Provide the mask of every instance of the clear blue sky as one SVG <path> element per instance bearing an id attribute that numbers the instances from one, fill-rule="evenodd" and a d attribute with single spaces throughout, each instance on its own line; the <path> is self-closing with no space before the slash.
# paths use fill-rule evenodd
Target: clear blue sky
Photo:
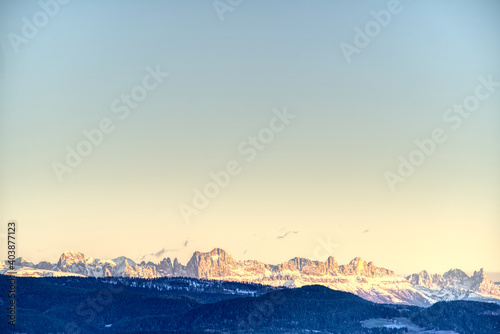
<path id="1" fill-rule="evenodd" d="M 453 267 L 500 271 L 498 256 L 500 249 L 500 151 L 500 86 L 456 129 L 442 118 L 447 110 L 475 92 L 480 76 L 500 82 L 500 3 L 496 1 L 400 1 L 400 10 L 370 43 L 347 62 L 340 43 L 354 44 L 356 26 L 362 29 L 374 18 L 370 12 L 387 9 L 389 1 L 243 1 L 221 20 L 210 1 L 74 1 L 62 6 L 34 36 L 13 48 L 12 34 L 23 37 L 23 17 L 33 23 L 33 16 L 42 10 L 37 1 L 3 1 L 0 5 L 0 221 L 18 219 L 20 255 L 36 261 L 46 258 L 55 260 L 64 249 L 75 249 L 93 257 L 109 258 L 121 255 L 137 258 L 164 248 L 173 250 L 165 254 L 186 261 L 194 250 L 207 251 L 217 246 L 226 249 L 238 259 L 253 258 L 274 264 L 298 256 L 313 258 L 319 239 L 330 235 L 336 246 L 330 253 L 342 263 L 358 256 L 403 273 L 420 270 L 443 271 Z M 193 188 L 202 189 L 210 180 L 209 172 L 223 169 L 230 160 L 239 161 L 242 172 L 186 225 L 178 206 L 192 205 Z M 392 192 L 384 176 L 387 171 L 396 173 L 400 155 L 407 158 L 416 147 L 413 141 L 430 137 L 434 128 L 443 128 L 448 139 Z M 85 138 L 81 131 L 95 128 L 107 117 L 115 127 L 60 183 L 52 163 L 66 161 L 66 146 L 74 148 Z M 284 108 L 296 116 L 250 163 L 236 149 L 245 140 L 269 125 L 274 109 Z M 156 65 L 169 74 L 124 120 L 112 110 L 111 103 L 137 86 Z"/>

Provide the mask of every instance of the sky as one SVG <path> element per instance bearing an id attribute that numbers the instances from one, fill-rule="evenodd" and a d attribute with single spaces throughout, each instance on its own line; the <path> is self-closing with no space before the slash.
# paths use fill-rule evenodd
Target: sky
<path id="1" fill-rule="evenodd" d="M 358 256 L 402 274 L 426 270 L 441 273 L 451 268 L 500 272 L 500 147 L 500 2 L 493 0 L 467 1 L 224 1 L 109 1 L 44 1 L 1 1 L 0 10 L 0 217 L 4 249 L 7 221 L 17 220 L 18 255 L 35 262 L 47 259 L 54 262 L 68 248 L 102 260 L 124 255 L 133 259 L 175 257 L 185 264 L 194 251 L 209 251 L 217 246 L 230 252 L 237 260 L 254 259 L 275 265 L 297 256 L 323 261 L 331 255 L 343 265 Z"/>

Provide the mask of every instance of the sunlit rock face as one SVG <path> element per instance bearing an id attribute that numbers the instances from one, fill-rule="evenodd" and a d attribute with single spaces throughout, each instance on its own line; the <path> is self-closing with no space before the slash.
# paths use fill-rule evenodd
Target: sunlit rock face
<path id="1" fill-rule="evenodd" d="M 471 278 L 472 279 L 471 286 L 471 290 L 480 292 L 480 293 L 492 295 L 500 297 L 500 287 L 493 282 L 489 279 L 487 277 L 482 268 L 478 272 L 476 270 Z"/>
<path id="2" fill-rule="evenodd" d="M 340 265 L 340 272 L 344 275 L 356 275 L 368 277 L 379 277 L 395 275 L 393 271 L 383 268 L 377 267 L 371 262 L 368 263 L 362 259 L 357 257 L 351 261 L 348 265 Z"/>
<path id="3" fill-rule="evenodd" d="M 442 275 L 435 274 L 431 275 L 425 270 L 423 270 L 417 274 L 413 274 L 407 277 L 408 281 L 413 285 L 416 285 L 425 287 L 430 288 L 437 287 L 437 286 L 442 280 Z"/>

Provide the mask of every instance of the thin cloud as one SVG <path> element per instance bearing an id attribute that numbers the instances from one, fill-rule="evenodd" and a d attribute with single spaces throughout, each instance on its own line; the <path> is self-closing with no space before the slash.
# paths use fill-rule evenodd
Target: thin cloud
<path id="1" fill-rule="evenodd" d="M 290 231 L 284 234 L 285 235 L 277 236 L 277 239 L 282 239 L 286 237 L 291 234 L 296 234 L 299 232 L 295 231 Z"/>
<path id="2" fill-rule="evenodd" d="M 153 256 L 157 258 L 158 258 L 165 254 L 166 253 L 170 252 L 174 252 L 179 251 L 179 248 L 175 249 L 170 249 L 162 248 L 162 249 L 156 252 L 151 253 L 149 254 L 145 254 L 141 257 L 140 257 L 139 261 L 143 261 L 147 256 Z"/>
<path id="3" fill-rule="evenodd" d="M 156 257 L 160 257 L 162 255 L 166 252 L 165 248 L 164 248 L 159 251 L 155 253 L 152 253 L 152 255 Z"/>
<path id="4" fill-rule="evenodd" d="M 368 229 L 366 230 L 364 230 L 363 233 L 367 233 L 371 230 Z"/>
<path id="5" fill-rule="evenodd" d="M 156 252 L 151 253 L 148 255 L 153 256 L 158 258 L 160 257 L 166 253 L 171 252 L 175 252 L 180 250 L 178 249 L 168 249 L 164 248 Z M 145 258 L 145 256 L 143 256 L 143 258 L 141 260 Z"/>

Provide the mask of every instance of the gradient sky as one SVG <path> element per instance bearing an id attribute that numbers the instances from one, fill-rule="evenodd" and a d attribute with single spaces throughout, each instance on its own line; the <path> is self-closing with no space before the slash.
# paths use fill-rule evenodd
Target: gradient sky
<path id="1" fill-rule="evenodd" d="M 320 250 L 320 261 L 331 255 L 343 264 L 358 256 L 403 274 L 425 269 L 439 273 L 455 266 L 469 272 L 484 267 L 487 272 L 500 272 L 500 228 L 500 87 L 455 131 L 442 119 L 445 111 L 474 93 L 480 75 L 500 82 L 500 3 L 496 1 L 401 1 L 402 11 L 348 64 L 339 46 L 343 42 L 353 44 L 356 26 L 362 28 L 373 19 L 369 11 L 386 9 L 389 1 L 244 1 L 220 20 L 211 1 L 92 1 L 63 4 L 56 15 L 15 53 L 8 33 L 22 34 L 23 16 L 30 20 L 41 8 L 37 1 L 2 1 L 0 5 L 0 219 L 4 227 L 10 218 L 19 221 L 18 254 L 36 262 L 45 259 L 54 261 L 68 248 L 102 259 L 123 255 L 136 259 L 166 248 L 164 256 L 177 257 L 185 264 L 195 250 L 227 249 L 236 259 L 255 259 L 275 264 L 297 256 L 313 258 L 328 235 L 336 247 L 328 253 Z M 179 212 L 179 204 L 191 204 L 194 188 L 201 188 L 210 181 L 209 172 L 222 170 L 230 159 L 241 162 L 242 172 L 187 225 Z M 444 129 L 448 139 L 392 193 L 383 175 L 387 171 L 396 172 L 400 155 L 407 157 L 416 148 L 414 140 L 428 138 L 436 127 Z M 64 162 L 67 144 L 74 148 L 84 138 L 81 130 L 96 128 L 102 118 L 110 118 L 116 128 L 60 183 L 51 166 L 54 161 Z M 236 151 L 239 144 L 268 125 L 275 109 L 285 108 L 297 117 L 250 163 Z M 112 102 L 142 82 L 147 67 L 157 67 L 171 74 L 123 121 L 110 108 Z"/>

